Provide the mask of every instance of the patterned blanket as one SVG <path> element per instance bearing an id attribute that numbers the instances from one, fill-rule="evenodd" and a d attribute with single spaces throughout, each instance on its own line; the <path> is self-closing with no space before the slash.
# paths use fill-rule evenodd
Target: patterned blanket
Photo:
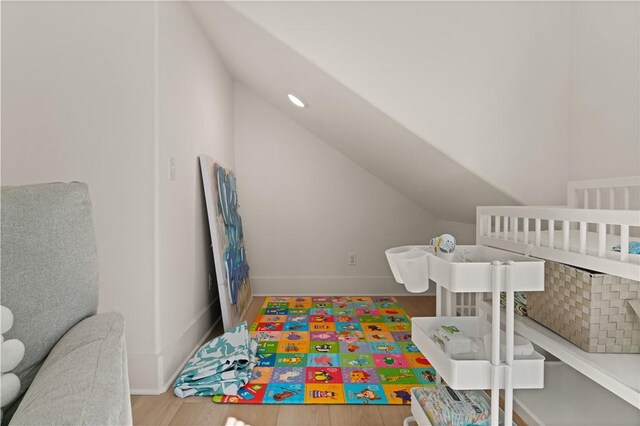
<path id="1" fill-rule="evenodd" d="M 208 396 L 216 394 L 237 395 L 239 390 L 250 381 L 252 371 L 256 364 L 257 342 L 250 337 L 246 321 L 238 325 L 238 326 L 226 333 L 213 339 L 202 346 L 188 362 L 184 369 L 177 379 L 174 388 L 174 395 L 183 398 L 189 396 Z"/>

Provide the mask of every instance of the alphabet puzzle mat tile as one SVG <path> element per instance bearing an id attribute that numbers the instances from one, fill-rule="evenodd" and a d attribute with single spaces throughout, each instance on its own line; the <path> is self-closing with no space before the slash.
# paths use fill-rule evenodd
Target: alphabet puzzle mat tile
<path id="1" fill-rule="evenodd" d="M 268 296 L 251 328 L 252 337 L 258 341 L 258 365 L 254 370 L 251 381 L 235 396 L 216 395 L 212 401 L 219 403 L 256 404 L 362 404 L 410 405 L 410 388 L 435 385 L 436 373 L 428 360 L 411 341 L 411 318 L 394 297 L 374 296 L 331 297 L 327 296 L 304 297 Z"/>

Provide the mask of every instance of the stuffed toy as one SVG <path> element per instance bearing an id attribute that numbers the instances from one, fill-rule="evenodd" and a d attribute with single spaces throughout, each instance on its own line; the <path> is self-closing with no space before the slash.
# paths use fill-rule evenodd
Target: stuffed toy
<path id="1" fill-rule="evenodd" d="M 0 370 L 1 374 L 0 381 L 0 395 L 1 402 L 0 406 L 4 407 L 13 402 L 20 392 L 20 381 L 17 375 L 9 372 L 18 366 L 24 357 L 25 349 L 24 344 L 20 341 L 16 339 L 4 341 L 4 334 L 12 328 L 14 318 L 10 309 L 0 305 L 0 329 L 2 336 L 0 336 Z M 3 412 L 0 409 L 0 420 Z"/>

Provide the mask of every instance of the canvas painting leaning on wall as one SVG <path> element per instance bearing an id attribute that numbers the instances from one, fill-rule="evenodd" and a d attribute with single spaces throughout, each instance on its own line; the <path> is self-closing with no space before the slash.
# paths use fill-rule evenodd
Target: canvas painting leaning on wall
<path id="1" fill-rule="evenodd" d="M 238 197 L 234 172 L 215 159 L 205 155 L 199 155 L 212 243 L 212 247 L 224 327 L 225 331 L 237 325 L 250 303 L 252 297 L 248 265 L 244 243 L 242 220 L 238 210 Z"/>

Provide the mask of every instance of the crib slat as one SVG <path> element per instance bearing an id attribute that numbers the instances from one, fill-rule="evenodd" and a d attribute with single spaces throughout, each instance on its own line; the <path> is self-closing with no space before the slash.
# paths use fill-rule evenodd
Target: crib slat
<path id="1" fill-rule="evenodd" d="M 629 225 L 620 225 L 621 243 L 621 254 L 620 258 L 622 262 L 627 262 L 629 257 L 628 255 L 629 243 Z"/>
<path id="2" fill-rule="evenodd" d="M 497 215 L 494 217 L 495 223 L 495 228 L 494 230 L 495 234 L 495 238 L 498 239 L 500 238 L 500 232 L 501 220 L 501 216 Z"/>
<path id="3" fill-rule="evenodd" d="M 601 257 L 605 257 L 606 249 L 606 224 L 602 223 L 598 223 L 598 256 Z"/>
<path id="4" fill-rule="evenodd" d="M 630 192 L 629 187 L 625 187 L 624 190 L 624 208 L 625 210 L 629 210 L 630 206 Z"/>
<path id="5" fill-rule="evenodd" d="M 491 215 L 487 215 L 484 217 L 485 225 L 484 223 L 485 236 L 490 237 L 491 237 L 491 226 L 492 224 L 491 219 Z"/>
<path id="6" fill-rule="evenodd" d="M 554 248 L 555 242 L 555 221 L 549 218 L 548 223 L 548 228 L 549 242 L 548 246 L 551 248 Z"/>
<path id="7" fill-rule="evenodd" d="M 570 222 L 567 220 L 565 220 L 562 227 L 563 231 L 563 250 L 568 251 L 569 251 L 570 233 Z"/>
<path id="8" fill-rule="evenodd" d="M 509 223 L 509 218 L 508 216 L 504 216 L 503 219 L 503 227 L 504 225 L 503 234 L 503 239 L 506 240 L 508 239 Z"/>
<path id="9" fill-rule="evenodd" d="M 519 219 L 518 217 L 514 217 L 513 220 L 514 220 L 513 225 L 513 241 L 516 242 L 518 241 L 518 233 L 519 223 Z"/>
<path id="10" fill-rule="evenodd" d="M 524 243 L 527 244 L 529 243 L 529 218 L 524 218 L 523 221 L 523 229 L 524 239 Z"/>
<path id="11" fill-rule="evenodd" d="M 541 219 L 536 218 L 535 221 L 535 244 L 536 246 L 540 246 L 541 244 Z"/>
<path id="12" fill-rule="evenodd" d="M 601 209 L 601 189 L 598 188 L 596 191 L 596 209 Z"/>
<path id="13" fill-rule="evenodd" d="M 495 235 L 495 216 L 491 215 L 489 217 L 490 224 L 488 228 L 488 234 L 491 238 L 492 237 Z"/>
<path id="14" fill-rule="evenodd" d="M 586 209 L 590 208 L 589 207 L 589 191 L 588 189 L 584 189 L 584 204 L 583 208 Z"/>
<path id="15" fill-rule="evenodd" d="M 513 236 L 514 226 L 514 217 L 509 217 L 509 230 L 512 236 Z"/>
<path id="16" fill-rule="evenodd" d="M 579 239 L 580 237 L 579 245 L 579 249 L 581 254 L 586 254 L 587 240 L 587 223 L 585 222 L 580 222 L 579 229 Z"/>
<path id="17" fill-rule="evenodd" d="M 614 208 L 615 210 L 615 192 L 614 188 L 609 188 L 609 208 L 613 210 Z"/>
<path id="18" fill-rule="evenodd" d="M 491 215 L 489 220 L 490 220 L 491 225 L 488 230 L 489 232 L 489 236 L 494 237 L 495 235 L 496 229 L 495 216 Z"/>
<path id="19" fill-rule="evenodd" d="M 613 210 L 614 208 L 615 210 L 615 189 L 613 188 L 609 188 L 609 209 Z M 614 225 L 610 224 L 609 226 L 608 224 L 608 232 L 611 234 L 615 233 L 614 232 Z"/>

